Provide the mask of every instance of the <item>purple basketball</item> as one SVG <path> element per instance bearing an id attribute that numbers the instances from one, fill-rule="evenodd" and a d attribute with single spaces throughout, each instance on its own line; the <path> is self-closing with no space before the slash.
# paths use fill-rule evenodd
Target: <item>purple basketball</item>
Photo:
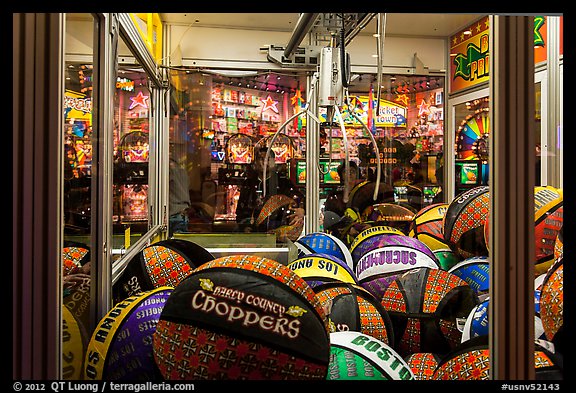
<path id="1" fill-rule="evenodd" d="M 385 276 L 414 268 L 425 267 L 436 269 L 440 267 L 437 259 L 432 250 L 421 241 L 415 238 L 405 235 L 381 235 L 368 239 L 356 248 L 362 250 L 358 260 L 355 262 L 354 271 L 358 280 L 361 284 L 372 280 L 378 277 Z"/>
<path id="2" fill-rule="evenodd" d="M 141 292 L 122 301 L 108 312 L 95 329 L 87 349 L 84 365 L 84 380 L 95 380 L 132 381 L 139 380 L 157 380 L 162 378 L 153 357 L 153 334 L 155 330 L 165 303 L 174 288 L 164 286 L 145 292 Z"/>

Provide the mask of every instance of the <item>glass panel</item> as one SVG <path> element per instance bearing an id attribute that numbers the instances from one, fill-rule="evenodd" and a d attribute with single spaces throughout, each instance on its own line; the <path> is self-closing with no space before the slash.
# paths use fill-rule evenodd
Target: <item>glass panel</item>
<path id="1" fill-rule="evenodd" d="M 170 235 L 197 241 L 208 247 L 258 245 L 275 247 L 297 239 L 303 224 L 292 222 L 290 216 L 296 209 L 305 207 L 306 179 L 306 118 L 297 118 L 287 124 L 271 146 L 275 158 L 266 173 L 276 178 L 274 183 L 267 183 L 265 196 L 260 178 L 264 172 L 257 160 L 262 154 L 261 149 L 270 147 L 271 137 L 290 116 L 303 108 L 306 102 L 305 79 L 297 75 L 278 75 L 270 72 L 256 73 L 242 77 L 229 77 L 218 74 L 172 70 L 171 78 L 173 89 L 170 134 Z M 375 75 L 357 75 L 349 93 L 357 116 L 365 123 L 372 120 L 371 130 L 378 145 L 382 167 L 381 187 L 390 192 L 382 192 L 379 200 L 370 202 L 366 197 L 374 187 L 377 160 L 372 140 L 364 127 L 351 114 L 348 107 L 342 108 L 348 142 L 349 158 L 358 168 L 359 176 L 355 183 L 370 179 L 371 184 L 355 194 L 356 198 L 350 205 L 367 221 L 372 204 L 388 202 L 405 206 L 412 214 L 427 205 L 443 200 L 442 160 L 444 139 L 444 80 L 440 77 L 418 76 L 384 76 L 380 107 L 376 106 Z M 326 111 L 318 113 L 322 119 L 320 156 L 321 174 L 319 181 L 321 206 L 330 198 L 341 198 L 342 184 L 338 167 L 343 165 L 346 154 L 339 124 L 326 122 Z M 327 206 L 340 218 L 344 216 L 345 207 L 341 200 Z M 293 197 L 293 201 L 271 196 L 278 191 Z M 399 189 L 410 189 L 402 194 Z"/>
<path id="2" fill-rule="evenodd" d="M 92 333 L 90 315 L 92 299 L 90 295 L 91 269 L 91 254 L 90 249 L 92 212 L 91 207 L 92 154 L 93 138 L 92 120 L 93 110 L 92 104 L 93 80 L 93 28 L 85 26 L 95 23 L 91 14 L 66 14 L 66 27 L 64 83 L 64 189 L 63 193 L 64 219 L 63 269 L 63 302 L 62 315 L 63 319 L 62 342 L 62 379 L 73 380 L 82 379 L 82 367 L 86 345 Z M 86 54 L 86 58 L 80 61 L 70 59 L 77 53 Z"/>
<path id="3" fill-rule="evenodd" d="M 305 184 L 296 184 L 292 178 L 296 160 L 303 157 L 305 126 L 297 120 L 287 125 L 271 147 L 271 138 L 288 117 L 303 105 L 303 100 L 293 99 L 300 83 L 304 84 L 305 80 L 295 75 L 288 76 L 265 73 L 248 72 L 246 77 L 228 77 L 223 74 L 212 74 L 172 70 L 171 81 L 174 88 L 171 100 L 170 144 L 170 235 L 186 238 L 208 247 L 275 247 L 290 238 L 294 241 L 302 230 Z M 268 183 L 265 196 L 262 183 L 263 167 L 257 165 L 269 146 L 275 157 L 267 170 Z M 293 223 L 290 216 L 297 208 L 299 223 Z M 280 193 L 296 197 L 289 200 L 276 195 Z M 267 213 L 260 214 L 264 205 Z M 212 234 L 208 238 L 201 234 Z M 228 236 L 234 231 L 235 237 Z"/>
<path id="4" fill-rule="evenodd" d="M 149 134 L 151 95 L 148 86 L 148 77 L 135 59 L 133 64 L 125 64 L 119 61 L 118 73 L 114 98 L 114 155 L 113 198 L 113 246 L 115 250 L 129 248 L 148 228 L 148 211 L 149 157 L 150 151 Z M 119 42 L 119 56 L 125 56 L 130 54 L 122 38 Z M 114 253 L 117 258 L 120 253 Z"/>

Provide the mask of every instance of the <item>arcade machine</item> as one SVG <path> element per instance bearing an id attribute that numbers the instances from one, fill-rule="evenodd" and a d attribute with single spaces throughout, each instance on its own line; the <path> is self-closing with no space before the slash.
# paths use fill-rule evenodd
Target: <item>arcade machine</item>
<path id="1" fill-rule="evenodd" d="M 147 131 L 137 130 L 126 133 L 120 141 L 116 154 L 114 168 L 114 196 L 113 219 L 115 225 L 124 228 L 128 225 L 136 227 L 145 231 L 147 223 L 148 171 L 149 150 L 148 135 Z"/>
<path id="2" fill-rule="evenodd" d="M 456 134 L 456 151 L 455 174 L 455 196 L 471 188 L 488 184 L 488 140 L 490 130 L 489 125 L 488 108 L 483 108 L 470 115 L 463 121 Z"/>
<path id="3" fill-rule="evenodd" d="M 341 138 L 337 137 L 339 130 L 334 123 L 331 127 L 327 122 L 321 123 L 320 134 L 320 155 L 319 164 L 320 180 L 319 178 L 321 208 L 328 195 L 341 185 L 340 178 L 337 171 L 338 167 L 345 161 L 340 158 L 340 144 Z M 298 187 L 304 189 L 306 186 L 306 157 L 292 160 L 289 171 L 291 181 Z M 328 132 L 332 132 L 332 138 L 328 138 Z"/>
<path id="4" fill-rule="evenodd" d="M 218 181 L 216 207 L 214 219 L 214 230 L 217 231 L 219 227 L 224 230 L 231 225 L 235 227 L 236 211 L 236 207 L 239 195 L 239 187 L 247 178 L 247 170 L 249 165 L 253 162 L 254 154 L 254 147 L 255 143 L 253 138 L 247 135 L 241 134 L 234 134 L 226 141 L 225 150 L 225 166 L 218 168 Z"/>

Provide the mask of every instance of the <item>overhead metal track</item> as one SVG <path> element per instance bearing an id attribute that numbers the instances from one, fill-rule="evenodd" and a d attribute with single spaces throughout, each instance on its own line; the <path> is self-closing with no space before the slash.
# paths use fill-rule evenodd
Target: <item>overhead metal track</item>
<path id="1" fill-rule="evenodd" d="M 294 29 L 291 37 L 284 51 L 284 57 L 289 58 L 294 52 L 297 47 L 298 47 L 305 37 L 311 30 L 319 14 L 320 13 L 302 13 L 300 16 Z"/>
<path id="2" fill-rule="evenodd" d="M 360 33 L 377 14 L 378 13 L 366 13 L 362 14 L 358 14 L 359 16 L 358 20 L 355 26 L 350 30 L 346 32 L 344 41 L 346 46 Z"/>

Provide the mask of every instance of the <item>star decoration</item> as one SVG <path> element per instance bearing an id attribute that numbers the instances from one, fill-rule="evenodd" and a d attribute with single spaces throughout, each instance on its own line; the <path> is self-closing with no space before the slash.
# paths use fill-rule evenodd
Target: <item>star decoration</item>
<path id="1" fill-rule="evenodd" d="M 409 98 L 406 94 L 400 94 L 399 96 L 398 94 L 395 100 L 395 101 L 401 103 L 405 106 L 408 106 Z"/>
<path id="2" fill-rule="evenodd" d="M 264 104 L 262 108 L 262 112 L 267 111 L 265 110 L 270 109 L 272 110 L 276 113 L 279 113 L 279 111 L 277 107 L 278 101 L 274 101 L 270 95 L 269 94 L 265 100 L 261 99 L 261 102 Z"/>
<path id="3" fill-rule="evenodd" d="M 130 110 L 136 107 L 137 106 L 141 106 L 146 109 L 148 109 L 147 99 L 148 101 L 149 96 L 147 96 L 143 95 L 141 91 L 139 91 L 136 97 L 129 97 L 132 102 L 129 108 Z"/>
<path id="4" fill-rule="evenodd" d="M 424 116 L 429 114 L 430 112 L 430 108 L 429 110 L 430 105 L 426 103 L 424 99 L 422 99 L 421 103 L 418 107 L 419 109 L 418 116 Z"/>

